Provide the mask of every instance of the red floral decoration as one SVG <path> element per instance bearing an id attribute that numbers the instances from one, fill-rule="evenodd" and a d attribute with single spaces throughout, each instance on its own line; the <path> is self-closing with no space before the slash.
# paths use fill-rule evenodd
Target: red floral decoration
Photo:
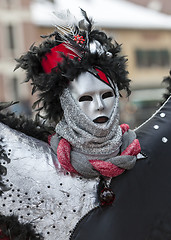
<path id="1" fill-rule="evenodd" d="M 84 40 L 83 36 L 77 35 L 74 36 L 74 41 L 76 41 L 76 43 L 81 44 L 83 44 L 85 42 L 85 38 Z"/>

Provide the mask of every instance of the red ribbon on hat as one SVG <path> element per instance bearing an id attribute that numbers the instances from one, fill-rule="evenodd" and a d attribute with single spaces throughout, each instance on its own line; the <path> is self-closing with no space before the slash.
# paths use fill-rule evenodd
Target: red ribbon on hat
<path id="1" fill-rule="evenodd" d="M 70 59 L 74 59 L 76 57 L 80 58 L 79 57 L 76 53 L 69 48 L 67 46 L 65 43 L 62 43 L 52 48 L 50 52 L 46 53 L 46 54 L 43 58 L 41 64 L 43 68 L 45 73 L 49 73 L 51 72 L 53 68 L 57 67 L 58 64 L 63 62 L 64 58 L 63 59 L 62 54 L 69 57 Z"/>
<path id="2" fill-rule="evenodd" d="M 80 59 L 80 58 L 78 54 L 66 45 L 66 43 L 62 43 L 52 48 L 50 52 L 46 53 L 42 60 L 41 64 L 45 73 L 51 73 L 52 69 L 58 66 L 58 64 L 63 62 L 64 59 L 62 55 L 64 55 L 70 58 L 71 59 L 75 59 L 73 58 L 77 57 L 79 61 Z M 97 68 L 94 69 L 97 71 L 97 75 L 98 75 L 100 79 L 108 85 L 110 86 L 110 84 L 104 72 Z"/>

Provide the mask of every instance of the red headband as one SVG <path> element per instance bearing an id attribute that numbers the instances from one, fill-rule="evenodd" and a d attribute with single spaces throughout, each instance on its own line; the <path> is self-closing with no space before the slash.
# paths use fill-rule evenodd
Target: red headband
<path id="1" fill-rule="evenodd" d="M 73 59 L 77 56 L 80 61 L 80 58 L 78 54 L 69 48 L 68 47 L 65 43 L 62 43 L 52 48 L 50 52 L 47 53 L 44 58 L 43 58 L 41 63 L 45 73 L 51 73 L 52 69 L 56 67 L 58 64 L 63 62 L 63 59 L 62 54 L 63 54 L 71 59 Z M 111 87 L 111 86 L 105 74 L 100 69 L 96 68 L 95 69 L 97 72 L 97 74 L 101 80 Z"/>

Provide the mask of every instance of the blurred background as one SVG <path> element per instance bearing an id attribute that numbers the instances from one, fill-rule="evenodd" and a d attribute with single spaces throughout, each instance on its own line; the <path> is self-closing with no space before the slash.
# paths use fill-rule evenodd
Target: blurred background
<path id="1" fill-rule="evenodd" d="M 169 74 L 171 63 L 171 0 L 76 0 L 0 0 L 0 101 L 20 101 L 20 104 L 14 106 L 12 110 L 18 114 L 23 113 L 32 116 L 31 106 L 37 96 L 31 96 L 31 89 L 30 84 L 22 83 L 25 78 L 25 74 L 22 70 L 13 71 L 16 65 L 15 58 L 19 57 L 30 48 L 34 41 L 36 45 L 42 41 L 40 35 L 51 33 L 54 29 L 57 22 L 53 12 L 63 10 L 67 8 L 79 19 L 81 17 L 79 7 L 87 11 L 88 15 L 93 17 L 96 26 L 100 29 L 104 30 L 119 43 L 122 43 L 122 53 L 128 57 L 128 69 L 132 83 L 132 95 L 128 98 L 123 98 L 120 105 L 121 122 L 129 123 L 132 128 L 137 127 L 155 112 L 157 104 L 161 100 L 164 89 L 161 83 L 163 78 Z"/>

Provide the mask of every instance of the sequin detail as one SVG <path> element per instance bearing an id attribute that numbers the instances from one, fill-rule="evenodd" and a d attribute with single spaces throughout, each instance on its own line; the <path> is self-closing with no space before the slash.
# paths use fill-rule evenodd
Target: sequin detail
<path id="1" fill-rule="evenodd" d="M 168 141 L 169 140 L 165 137 L 163 137 L 162 140 L 163 143 L 167 143 Z"/>

